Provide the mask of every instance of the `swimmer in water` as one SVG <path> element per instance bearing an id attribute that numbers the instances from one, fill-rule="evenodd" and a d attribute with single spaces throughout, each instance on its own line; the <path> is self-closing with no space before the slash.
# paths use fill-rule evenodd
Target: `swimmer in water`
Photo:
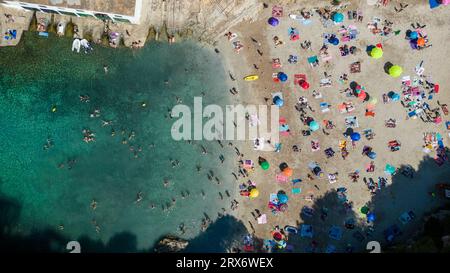
<path id="1" fill-rule="evenodd" d="M 142 201 L 143 199 L 143 194 L 140 190 L 137 194 L 137 197 L 135 203 L 136 204 Z"/>
<path id="2" fill-rule="evenodd" d="M 113 128 L 111 131 L 111 135 L 113 138 L 116 134 L 115 130 Z"/>
<path id="3" fill-rule="evenodd" d="M 173 205 L 176 204 L 176 199 L 174 198 L 172 198 L 172 203 Z"/>
<path id="4" fill-rule="evenodd" d="M 97 206 L 97 203 L 95 199 L 93 199 L 91 203 L 91 206 L 92 210 L 96 210 Z"/>
<path id="5" fill-rule="evenodd" d="M 108 72 L 108 66 L 106 65 L 103 66 L 105 74 L 109 73 Z"/>
<path id="6" fill-rule="evenodd" d="M 102 120 L 102 127 L 108 126 L 112 125 L 112 121 L 108 120 Z"/>
<path id="7" fill-rule="evenodd" d="M 163 184 L 165 185 L 163 186 L 167 188 L 170 184 L 170 183 L 169 179 L 165 178 Z"/>
<path id="8" fill-rule="evenodd" d="M 201 189 L 201 194 L 203 198 L 203 200 L 206 196 L 205 192 L 202 190 Z"/>
<path id="9" fill-rule="evenodd" d="M 200 172 L 202 168 L 201 165 L 196 165 L 196 168 L 197 172 Z"/>
<path id="10" fill-rule="evenodd" d="M 202 150 L 202 154 L 205 155 L 208 153 L 206 148 L 202 145 L 200 145 Z"/>
<path id="11" fill-rule="evenodd" d="M 219 178 L 217 177 L 215 177 L 215 179 L 218 185 L 222 184 L 221 183 Z"/>

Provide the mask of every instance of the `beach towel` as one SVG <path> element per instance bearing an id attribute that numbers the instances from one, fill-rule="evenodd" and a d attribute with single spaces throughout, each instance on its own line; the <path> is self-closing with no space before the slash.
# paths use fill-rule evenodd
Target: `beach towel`
<path id="1" fill-rule="evenodd" d="M 300 194 L 301 192 L 301 188 L 293 188 L 292 191 L 293 194 Z"/>
<path id="2" fill-rule="evenodd" d="M 279 183 L 284 183 L 288 182 L 288 177 L 287 177 L 282 174 L 277 174 L 276 177 L 276 181 Z"/>
<path id="3" fill-rule="evenodd" d="M 303 224 L 302 224 L 300 228 L 300 235 L 301 237 L 312 238 L 313 236 L 313 227 L 311 225 Z"/>
<path id="4" fill-rule="evenodd" d="M 261 216 L 257 218 L 258 224 L 266 224 L 267 222 L 267 218 L 266 214 L 262 214 Z"/>
<path id="5" fill-rule="evenodd" d="M 273 58 L 272 61 L 272 68 L 276 69 L 277 68 L 281 68 L 282 66 L 281 62 L 279 58 Z"/>
<path id="6" fill-rule="evenodd" d="M 282 147 L 282 144 L 280 143 L 276 143 L 275 146 L 275 152 L 280 152 Z"/>

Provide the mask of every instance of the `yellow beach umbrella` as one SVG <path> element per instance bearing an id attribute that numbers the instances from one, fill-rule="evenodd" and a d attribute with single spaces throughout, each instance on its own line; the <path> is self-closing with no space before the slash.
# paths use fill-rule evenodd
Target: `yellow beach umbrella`
<path id="1" fill-rule="evenodd" d="M 383 51 L 382 49 L 378 47 L 374 47 L 371 51 L 371 57 L 375 59 L 378 59 L 382 57 L 383 55 Z"/>
<path id="2" fill-rule="evenodd" d="M 401 66 L 395 65 L 390 68 L 389 69 L 389 75 L 395 78 L 400 77 L 403 72 L 403 70 Z"/>
<path id="3" fill-rule="evenodd" d="M 255 198 L 259 196 L 259 190 L 257 188 L 253 188 L 250 192 L 250 196 L 251 198 Z"/>

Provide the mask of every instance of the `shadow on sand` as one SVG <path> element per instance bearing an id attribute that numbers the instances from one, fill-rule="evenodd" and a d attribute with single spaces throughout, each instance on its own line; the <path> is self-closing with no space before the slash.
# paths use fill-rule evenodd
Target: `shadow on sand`
<path id="1" fill-rule="evenodd" d="M 313 217 L 300 216 L 306 224 L 312 225 L 314 230 L 314 237 L 311 239 L 298 236 L 291 240 L 292 236 L 288 242 L 293 244 L 296 252 L 304 252 L 309 249 L 313 240 L 318 244 L 317 252 L 325 252 L 328 246 L 332 245 L 336 247 L 336 252 L 346 252 L 349 243 L 355 252 L 365 252 L 367 241 L 380 241 L 382 248 L 404 242 L 414 236 L 423 224 L 422 218 L 432 211 L 442 206 L 446 202 L 437 195 L 433 198 L 430 193 L 435 191 L 436 183 L 450 183 L 450 165 L 448 161 L 443 166 L 438 166 L 433 158 L 427 156 L 423 158 L 417 170 L 415 170 L 413 178 L 407 177 L 398 172 L 390 178 L 386 175 L 390 183 L 385 187 L 378 191 L 367 204 L 370 209 L 376 216 L 372 232 L 369 232 L 368 225 L 365 217 L 360 211 L 360 207 L 354 207 L 352 211 L 344 211 L 342 204 L 340 204 L 335 190 L 329 192 L 315 201 L 312 207 L 315 212 Z M 387 242 L 385 236 L 385 230 L 395 225 L 400 229 L 400 235 L 396 236 L 392 243 Z M 341 240 L 336 240 L 329 237 L 329 231 L 333 225 L 341 228 L 343 235 Z M 408 223 L 403 224 L 399 219 L 403 212 L 413 211 L 416 217 Z M 344 226 L 345 221 L 351 218 L 357 218 L 355 228 L 350 230 Z M 320 216 L 323 208 L 328 208 L 328 216 L 323 220 Z M 362 173 L 358 183 L 362 183 L 362 177 L 370 177 L 369 173 Z M 372 177 L 376 182 L 379 177 Z"/>

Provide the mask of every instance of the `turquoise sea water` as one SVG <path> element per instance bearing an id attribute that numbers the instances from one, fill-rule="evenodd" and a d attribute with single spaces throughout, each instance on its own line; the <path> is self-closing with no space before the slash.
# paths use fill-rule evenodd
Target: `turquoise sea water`
<path id="1" fill-rule="evenodd" d="M 205 92 L 204 103 L 228 104 L 228 92 L 224 70 L 219 58 L 209 49 L 203 49 L 191 42 L 170 45 L 161 43 L 153 43 L 140 50 L 95 48 L 93 54 L 71 53 L 71 40 L 56 38 L 45 39 L 37 38 L 35 33 L 27 33 L 25 38 L 17 48 L 0 48 L 0 195 L 17 200 L 21 207 L 19 220 L 12 229 L 21 234 L 46 228 L 56 229 L 63 224 L 64 230 L 58 232 L 74 240 L 83 235 L 106 242 L 115 234 L 126 231 L 136 235 L 139 248 L 150 247 L 159 237 L 168 233 L 176 234 L 180 223 L 184 223 L 187 229 L 182 237 L 189 238 L 198 235 L 203 212 L 214 220 L 222 207 L 229 208 L 230 199 L 224 194 L 227 188 L 232 195 L 234 188 L 226 176 L 232 163 L 229 148 L 222 149 L 216 142 L 176 142 L 171 139 L 170 131 L 173 121 L 165 116 L 177 102 L 177 96 L 187 105 L 193 105 L 193 97 Z M 88 129 L 95 133 L 96 142 L 84 143 L 82 129 Z M 208 179 L 207 174 L 210 170 L 221 180 L 221 185 Z M 90 95 L 90 102 L 81 102 L 78 95 Z M 100 117 L 92 118 L 89 114 L 96 109 L 100 109 Z M 90 205 L 93 198 L 98 202 L 96 210 L 92 210 Z M 144 199 L 136 204 L 137 193 L 141 191 Z M 102 126 L 102 120 L 112 120 L 112 126 Z M 168 211 L 162 209 L 172 203 L 172 197 L 177 201 Z M 202 155 L 200 144 L 208 149 L 208 155 Z M 225 164 L 219 162 L 219 154 L 225 154 Z M 179 165 L 173 168 L 170 159 L 179 160 Z M 93 220 L 100 226 L 101 230 L 97 235 Z M 49 149 L 43 149 L 48 138 L 51 144 Z M 184 200 L 181 196 L 181 191 L 190 193 Z M 164 186 L 164 178 L 171 182 L 168 187 Z M 108 64 L 109 72 L 105 74 L 103 66 Z M 223 193 L 224 201 L 219 200 L 219 191 Z M 198 172 L 195 165 L 200 165 L 202 169 Z M 128 140 L 133 131 L 135 136 Z M 201 190 L 207 195 L 202 197 Z M 144 101 L 148 106 L 142 107 Z M 58 111 L 52 112 L 54 106 Z"/>

